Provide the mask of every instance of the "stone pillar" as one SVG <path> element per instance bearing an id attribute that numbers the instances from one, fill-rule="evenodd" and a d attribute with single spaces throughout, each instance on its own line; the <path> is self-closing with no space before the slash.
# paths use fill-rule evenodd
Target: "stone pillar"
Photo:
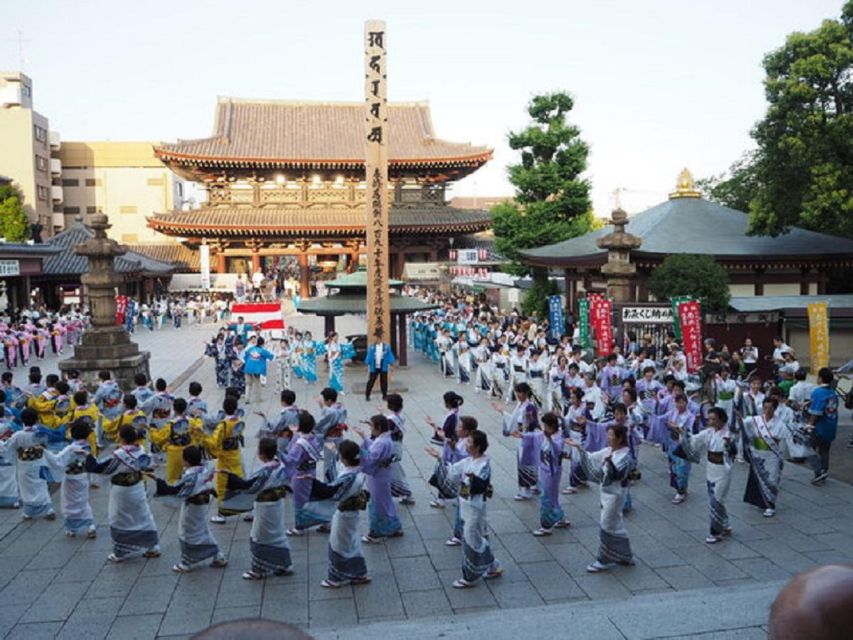
<path id="1" fill-rule="evenodd" d="M 610 221 L 614 228 L 613 232 L 598 239 L 596 243 L 598 247 L 608 250 L 608 262 L 600 269 L 607 282 L 607 296 L 615 302 L 629 302 L 634 301 L 634 292 L 632 284 L 632 279 L 636 271 L 636 266 L 632 264 L 630 260 L 631 250 L 639 247 L 642 242 L 641 238 L 626 232 L 625 227 L 628 223 L 626 211 L 617 209 L 612 212 Z"/>

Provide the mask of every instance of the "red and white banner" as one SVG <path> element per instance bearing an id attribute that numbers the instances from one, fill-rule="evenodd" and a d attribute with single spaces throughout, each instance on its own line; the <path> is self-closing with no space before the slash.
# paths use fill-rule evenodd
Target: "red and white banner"
<path id="1" fill-rule="evenodd" d="M 231 316 L 232 322 L 236 322 L 238 317 L 243 317 L 245 323 L 252 325 L 260 325 L 260 329 L 265 330 L 283 330 L 285 326 L 280 303 L 234 303 L 231 308 Z"/>
<path id="2" fill-rule="evenodd" d="M 590 303 L 590 320 L 596 336 L 597 352 L 597 356 L 604 356 L 608 355 L 612 352 L 613 338 L 612 315 L 612 302 L 602 297 L 593 297 Z"/>
<path id="3" fill-rule="evenodd" d="M 115 317 L 117 325 L 123 325 L 125 321 L 127 308 L 128 304 L 128 298 L 123 295 L 119 295 L 115 297 L 116 305 L 116 312 Z"/>
<path id="4" fill-rule="evenodd" d="M 694 373 L 701 368 L 703 359 L 703 346 L 701 332 L 701 314 L 699 301 L 693 300 L 678 304 L 678 312 L 682 335 L 687 369 L 688 373 Z"/>

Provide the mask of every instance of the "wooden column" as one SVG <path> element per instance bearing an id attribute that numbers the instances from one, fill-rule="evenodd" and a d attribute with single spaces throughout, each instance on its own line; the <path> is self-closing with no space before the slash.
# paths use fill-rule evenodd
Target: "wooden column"
<path id="1" fill-rule="evenodd" d="M 331 315 L 325 315 L 324 318 L 324 329 L 325 337 L 328 337 L 331 333 L 335 332 L 335 316 Z"/>
<path id="2" fill-rule="evenodd" d="M 756 296 L 760 296 L 764 295 L 764 283 L 763 281 L 764 273 L 763 269 L 759 269 L 755 271 L 754 294 Z"/>
<path id="3" fill-rule="evenodd" d="M 260 255 L 254 250 L 251 255 L 252 269 L 253 274 L 260 270 L 261 266 Z"/>
<path id="4" fill-rule="evenodd" d="M 300 297 L 304 299 L 310 297 L 310 275 L 308 263 L 308 255 L 304 251 L 297 255 L 297 259 L 299 268 L 300 290 Z"/>
<path id="5" fill-rule="evenodd" d="M 405 314 L 397 314 L 399 325 L 398 335 L 399 345 L 397 353 L 398 362 L 400 366 L 407 366 L 407 318 Z"/>
<path id="6" fill-rule="evenodd" d="M 366 231 L 368 260 L 367 281 L 367 308 L 372 311 L 368 315 L 368 344 L 389 343 L 391 336 L 389 277 L 388 187 L 388 145 L 386 41 L 386 30 L 384 21 L 373 20 L 365 22 L 364 33 L 365 93 L 365 123 L 367 210 Z"/>
<path id="7" fill-rule="evenodd" d="M 226 273 L 226 261 L 225 254 L 220 251 L 216 256 L 216 267 L 217 273 L 222 274 Z"/>

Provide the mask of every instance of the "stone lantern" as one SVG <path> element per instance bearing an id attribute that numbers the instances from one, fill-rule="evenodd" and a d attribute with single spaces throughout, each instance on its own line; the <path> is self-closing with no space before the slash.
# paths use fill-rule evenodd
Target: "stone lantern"
<path id="1" fill-rule="evenodd" d="M 134 375 L 140 373 L 149 374 L 149 352 L 139 350 L 138 345 L 131 340 L 124 327 L 116 324 L 116 288 L 124 280 L 114 269 L 114 258 L 126 254 L 127 248 L 106 236 L 106 232 L 110 227 L 107 216 L 100 213 L 92 216 L 89 227 L 95 236 L 73 248 L 76 254 L 86 257 L 88 262 L 88 271 L 81 276 L 91 316 L 91 327 L 84 332 L 80 344 L 76 345 L 73 356 L 59 363 L 59 369 L 63 371 L 75 369 L 80 371 L 82 379 L 93 388 L 97 382 L 97 371 L 109 370 L 124 390 L 132 389 Z"/>
<path id="2" fill-rule="evenodd" d="M 596 243 L 599 248 L 608 249 L 608 259 L 601 269 L 607 283 L 607 296 L 615 302 L 633 302 L 633 294 L 632 279 L 636 271 L 636 266 L 632 264 L 630 260 L 631 250 L 639 248 L 642 242 L 641 238 L 626 232 L 625 227 L 628 221 L 627 213 L 619 207 L 612 212 L 610 222 L 614 228 L 612 232 L 598 239 Z"/>

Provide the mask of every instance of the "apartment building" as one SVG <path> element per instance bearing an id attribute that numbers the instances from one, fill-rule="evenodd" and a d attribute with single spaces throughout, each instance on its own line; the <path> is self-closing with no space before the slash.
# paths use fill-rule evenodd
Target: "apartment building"
<path id="1" fill-rule="evenodd" d="M 55 229 L 62 227 L 63 220 L 61 215 L 54 219 L 53 211 L 62 205 L 63 191 L 59 184 L 54 185 L 61 172 L 60 162 L 54 155 L 59 146 L 59 135 L 50 131 L 48 119 L 33 109 L 33 91 L 32 80 L 23 73 L 15 71 L 0 71 L 0 174 L 9 178 L 22 193 L 24 207 L 30 223 L 41 227 L 35 229 L 44 237 L 52 235 Z"/>
<path id="2" fill-rule="evenodd" d="M 78 215 L 84 217 L 99 212 L 107 213 L 112 227 L 108 233 L 115 240 L 129 245 L 175 243 L 175 239 L 147 228 L 146 217 L 183 208 L 185 201 L 184 182 L 172 172 L 154 155 L 152 142 L 113 142 L 109 141 L 79 142 L 62 142 L 58 155 L 62 165 L 61 185 L 64 196 L 62 212 L 65 217 L 65 225 L 69 226 Z"/>

